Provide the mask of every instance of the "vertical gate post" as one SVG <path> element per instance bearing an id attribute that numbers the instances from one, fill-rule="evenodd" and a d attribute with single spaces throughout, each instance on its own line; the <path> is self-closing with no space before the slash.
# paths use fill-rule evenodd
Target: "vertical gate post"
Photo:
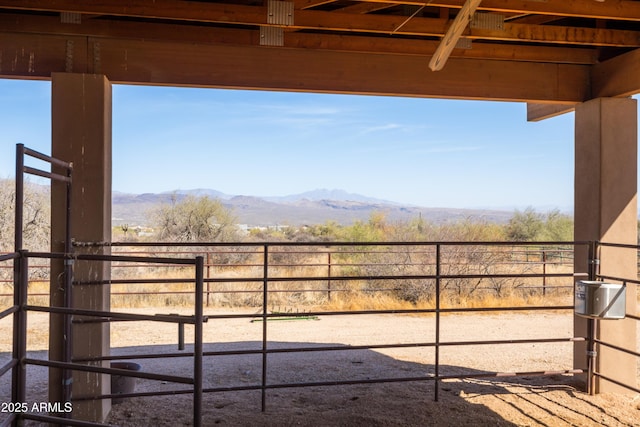
<path id="1" fill-rule="evenodd" d="M 17 360 L 17 364 L 13 367 L 12 376 L 12 402 L 19 403 L 24 403 L 26 400 L 26 367 L 23 360 L 26 358 L 27 314 L 25 307 L 27 300 L 28 274 L 28 259 L 26 250 L 20 250 L 20 257 L 14 260 L 16 266 L 14 272 L 15 277 L 14 282 L 14 305 L 18 307 L 13 316 L 13 358 Z"/>
<path id="2" fill-rule="evenodd" d="M 261 409 L 263 413 L 266 409 L 266 393 L 267 371 L 267 355 L 268 339 L 267 334 L 268 328 L 267 324 L 268 316 L 268 298 L 269 266 L 268 262 L 269 254 L 269 245 L 265 244 L 263 247 L 263 298 L 262 306 L 263 304 L 262 323 L 263 328 L 262 339 L 262 364 L 261 387 Z"/>
<path id="3" fill-rule="evenodd" d="M 204 258 L 197 255 L 195 267 L 195 304 L 194 317 L 195 321 L 194 330 L 194 391 L 193 414 L 194 414 L 193 423 L 194 427 L 200 427 L 202 423 L 203 380 L 203 325 L 204 321 L 203 308 L 203 298 L 204 294 L 203 290 L 204 276 Z"/>
<path id="4" fill-rule="evenodd" d="M 435 401 L 439 401 L 440 371 L 439 372 L 440 364 L 440 309 L 441 287 L 441 244 L 436 244 L 436 262 L 435 271 L 436 275 L 435 292 L 436 303 L 435 324 Z"/>
<path id="5" fill-rule="evenodd" d="M 329 249 L 327 253 L 327 275 L 328 279 L 327 282 L 327 297 L 328 301 L 331 301 L 331 285 L 332 265 L 331 254 L 331 250 Z"/>

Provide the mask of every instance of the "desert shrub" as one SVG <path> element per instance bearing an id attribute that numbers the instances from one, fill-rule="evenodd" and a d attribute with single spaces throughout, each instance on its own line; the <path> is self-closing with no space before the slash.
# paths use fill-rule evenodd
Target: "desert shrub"
<path id="1" fill-rule="evenodd" d="M 205 196 L 199 198 L 188 196 L 179 202 L 175 196 L 170 204 L 161 206 L 152 213 L 156 223 L 157 237 L 160 241 L 192 242 L 239 241 L 239 231 L 232 213 L 218 200 L 213 200 Z"/>

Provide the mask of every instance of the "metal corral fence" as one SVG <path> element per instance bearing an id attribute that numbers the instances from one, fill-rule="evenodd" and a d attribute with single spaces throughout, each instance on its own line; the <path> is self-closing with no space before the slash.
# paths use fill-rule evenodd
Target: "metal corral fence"
<path id="1" fill-rule="evenodd" d="M 163 244 L 167 256 L 161 256 L 156 244 L 137 244 L 146 251 L 131 255 L 100 255 L 91 253 L 99 244 L 79 244 L 74 254 L 38 254 L 25 251 L 3 256 L 2 261 L 16 260 L 13 304 L 0 313 L 2 317 L 14 315 L 13 334 L 14 349 L 11 361 L 0 369 L 2 374 L 12 371 L 12 402 L 24 402 L 26 366 L 37 365 L 71 371 L 85 371 L 185 384 L 192 387 L 161 391 L 118 394 L 119 398 L 164 395 L 193 394 L 193 425 L 201 426 L 203 393 L 259 390 L 264 411 L 268 390 L 301 387 L 400 382 L 430 382 L 434 384 L 434 399 L 438 401 L 440 382 L 447 379 L 572 374 L 584 372 L 573 369 L 514 372 L 467 372 L 463 374 L 441 373 L 440 350 L 447 347 L 484 346 L 585 341 L 585 337 L 563 336 L 557 337 L 464 341 L 441 341 L 440 331 L 448 313 L 537 311 L 567 311 L 575 309 L 573 303 L 484 307 L 443 306 L 444 297 L 456 299 L 464 292 L 490 291 L 497 294 L 512 289 L 534 287 L 530 291 L 540 292 L 542 279 L 564 281 L 554 287 L 571 287 L 576 278 L 594 278 L 593 271 L 575 272 L 571 269 L 549 272 L 549 259 L 565 257 L 578 246 L 589 246 L 593 255 L 593 244 L 586 242 L 543 242 L 539 243 L 485 242 L 440 242 L 324 243 L 277 243 L 170 245 Z M 128 355 L 108 355 L 69 361 L 42 360 L 29 357 L 26 351 L 26 321 L 29 312 L 42 312 L 81 317 L 73 322 L 155 321 L 194 325 L 193 351 L 186 351 Z M 105 285 L 134 287 L 155 284 L 169 287 L 176 285 L 191 287 L 179 291 L 190 295 L 192 315 L 146 315 L 31 304 L 27 280 L 29 273 L 28 260 L 35 259 L 65 258 L 67 265 L 82 262 L 109 262 L 115 272 L 110 280 L 85 282 L 73 281 L 73 286 Z M 268 379 L 269 358 L 284 354 L 390 349 L 407 347 L 433 349 L 435 357 L 433 373 L 403 377 L 362 378 L 307 382 L 275 382 Z M 299 317 L 360 315 L 401 314 L 426 315 L 425 322 L 435 322 L 435 339 L 408 343 L 395 336 L 383 344 L 370 342 L 356 345 L 298 345 L 278 346 L 269 339 L 267 325 L 274 321 Z M 320 294 L 325 302 L 334 295 L 348 294 L 368 295 L 387 293 L 411 302 L 415 298 L 429 298 L 434 304 L 429 308 L 387 309 L 306 310 L 302 313 L 283 312 L 272 308 L 280 301 L 300 301 L 305 295 Z M 262 322 L 261 346 L 255 349 L 203 351 L 203 324 L 230 319 L 243 319 Z M 202 366 L 218 357 L 252 355 L 261 358 L 261 375 L 258 383 L 219 387 L 202 387 Z M 133 372 L 94 365 L 113 360 L 180 358 L 193 358 L 193 377 L 189 378 L 146 372 Z M 222 314 L 214 309 L 205 310 L 205 296 L 248 294 L 248 302 L 260 308 L 253 314 Z M 98 425 L 64 418 L 65 414 L 14 413 L 0 422 L 1 427 L 27 419 L 69 425 Z M 529 266 L 532 247 L 556 248 L 546 251 L 546 263 L 537 265 L 540 271 L 521 269 Z M 114 393 L 100 396 L 74 396 L 72 401 L 114 398 Z M 137 274 L 127 273 L 128 278 L 119 279 L 118 269 L 131 270 L 134 264 L 139 266 Z M 245 270 L 224 273 L 228 265 L 241 264 Z M 204 249 L 205 256 L 193 256 Z M 150 257 L 148 247 L 156 246 Z M 110 244 L 114 247 L 132 244 Z M 209 278 L 204 277 L 209 267 Z"/>
<path id="2" fill-rule="evenodd" d="M 34 413 L 27 405 L 27 369 L 29 365 L 56 368 L 63 372 L 62 379 L 67 378 L 64 372 L 80 371 L 162 381 L 190 386 L 189 393 L 193 395 L 193 413 L 194 425 L 201 425 L 202 395 L 202 362 L 203 358 L 202 327 L 207 320 L 203 313 L 203 257 L 185 258 L 117 256 L 82 254 L 31 253 L 24 251 L 0 256 L 0 263 L 13 260 L 15 277 L 13 305 L 0 312 L 0 320 L 13 314 L 13 347 L 11 359 L 0 368 L 0 377 L 11 371 L 11 408 L 3 413 L 7 418 L 0 420 L 0 426 L 22 425 L 23 420 L 33 420 L 48 423 L 73 426 L 97 426 L 102 424 L 73 420 L 71 412 L 66 410 L 64 405 L 53 406 L 49 414 Z M 29 259 L 64 259 L 66 264 L 73 264 L 85 262 L 121 262 L 179 266 L 183 267 L 188 266 L 192 272 L 190 280 L 194 297 L 193 315 L 149 315 L 110 311 L 103 311 L 29 304 L 28 278 L 29 274 Z M 86 360 L 75 360 L 64 361 L 29 357 L 27 350 L 27 321 L 29 312 L 42 312 L 65 317 L 65 322 L 71 322 L 74 316 L 89 317 L 89 320 L 78 319 L 77 323 L 91 322 L 143 321 L 176 323 L 181 325 L 189 324 L 194 326 L 193 351 L 188 355 L 181 355 L 193 358 L 193 377 L 187 377 L 145 372 L 138 372 L 93 364 L 88 364 Z M 122 396 L 113 394 L 107 394 L 99 396 L 72 397 L 70 402 L 86 400 L 109 399 Z M 63 346 L 66 350 L 72 346 L 73 336 L 64 338 Z M 162 354 L 150 354 L 145 357 L 166 357 Z M 71 382 L 64 381 L 63 388 L 71 387 Z M 72 396 L 71 390 L 64 390 L 63 395 Z"/>
<path id="3" fill-rule="evenodd" d="M 455 288 L 459 296 L 477 296 L 483 293 L 502 297 L 507 292 L 518 292 L 520 296 L 527 294 L 554 295 L 572 290 L 572 283 L 555 281 L 553 273 L 570 271 L 573 267 L 573 249 L 566 245 L 537 243 L 517 244 L 505 243 L 498 246 L 475 245 L 449 246 L 442 256 L 441 268 L 450 273 L 537 273 L 536 277 L 523 279 L 488 277 L 473 284 L 458 282 L 449 284 L 450 289 Z M 375 276 L 410 274 L 433 273 L 435 264 L 435 246 L 405 243 L 392 246 L 381 244 L 340 247 L 335 245 L 308 246 L 296 243 L 293 247 L 281 246 L 270 254 L 271 275 L 326 276 L 327 280 L 320 286 L 312 289 L 302 288 L 298 292 L 317 294 L 311 300 L 325 299 L 330 301 L 337 293 L 351 291 L 340 286 L 340 276 L 357 274 Z M 111 244 L 113 253 L 124 256 L 156 256 L 185 258 L 204 257 L 205 301 L 207 307 L 216 305 L 216 295 L 261 293 L 261 289 L 225 290 L 213 285 L 226 277 L 254 277 L 261 274 L 263 251 L 261 244 L 228 245 L 169 243 L 138 243 L 122 242 Z M 145 272 L 139 263 L 113 262 L 112 267 L 112 295 L 129 304 L 154 296 L 172 303 L 180 303 L 180 295 L 191 295 L 190 291 L 180 290 L 177 284 L 172 291 L 165 286 L 158 290 L 157 276 L 174 274 L 150 263 Z M 48 298 L 49 262 L 44 259 L 35 261 L 30 267 L 29 284 L 41 283 L 40 289 L 30 292 L 31 297 Z M 368 291 L 395 291 L 399 297 L 414 301 L 432 293 L 433 289 L 422 291 L 423 295 L 416 289 L 406 287 L 386 288 L 376 287 L 372 278 L 368 286 Z M 0 298 L 12 298 L 12 265 L 0 265 Z M 181 283 L 178 277 L 161 283 Z M 238 305 L 246 305 L 246 299 L 238 298 Z M 145 273 L 154 278 L 142 278 Z"/>

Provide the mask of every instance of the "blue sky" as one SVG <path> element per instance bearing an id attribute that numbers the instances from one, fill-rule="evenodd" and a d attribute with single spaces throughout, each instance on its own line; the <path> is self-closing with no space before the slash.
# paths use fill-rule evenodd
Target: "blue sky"
<path id="1" fill-rule="evenodd" d="M 397 202 L 430 207 L 460 207 L 524 208 L 530 206 L 543 210 L 555 207 L 568 211 L 573 205 L 573 113 L 536 123 L 527 123 L 525 104 L 381 97 L 113 85 L 113 190 L 134 193 L 171 191 L 177 189 L 209 188 L 236 195 L 281 196 L 322 188 L 342 190 Z M 50 83 L 0 79 L 0 178 L 13 177 L 15 144 L 20 142 L 41 152 L 50 153 Z"/>

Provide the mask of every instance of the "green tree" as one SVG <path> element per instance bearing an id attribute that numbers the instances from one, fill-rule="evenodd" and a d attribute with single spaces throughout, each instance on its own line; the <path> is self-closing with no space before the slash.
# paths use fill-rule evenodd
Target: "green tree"
<path id="1" fill-rule="evenodd" d="M 384 213 L 380 212 L 372 212 L 367 222 L 357 221 L 349 227 L 342 228 L 342 240 L 353 242 L 370 242 L 385 241 L 391 228 L 387 223 Z"/>
<path id="2" fill-rule="evenodd" d="M 546 215 L 543 229 L 541 233 L 540 240 L 557 241 L 573 241 L 574 237 L 574 229 L 573 220 L 570 216 L 563 214 L 557 209 L 549 212 Z"/>
<path id="3" fill-rule="evenodd" d="M 180 201 L 174 195 L 171 204 L 159 207 L 154 213 L 158 238 L 162 241 L 195 242 L 234 241 L 239 240 L 239 234 L 233 214 L 218 200 L 213 200 L 205 196 L 198 198 L 189 195 Z"/>
<path id="4" fill-rule="evenodd" d="M 539 240 L 544 224 L 544 217 L 535 211 L 531 206 L 522 211 L 516 210 L 506 227 L 507 235 L 507 239 L 513 241 L 530 241 Z"/>

